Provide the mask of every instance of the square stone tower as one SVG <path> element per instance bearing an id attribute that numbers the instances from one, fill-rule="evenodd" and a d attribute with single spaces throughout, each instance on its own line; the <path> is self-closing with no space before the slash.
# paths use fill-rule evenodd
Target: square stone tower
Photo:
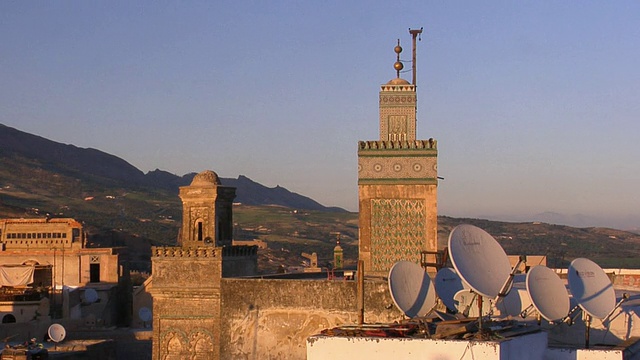
<path id="1" fill-rule="evenodd" d="M 405 260 L 420 263 L 422 251 L 437 251 L 437 144 L 435 140 L 416 140 L 416 85 L 400 78 L 399 71 L 402 67 L 398 56 L 402 49 L 398 44 L 395 49 L 399 59 L 395 66 L 398 73 L 398 77 L 381 86 L 379 98 L 379 114 L 380 139 L 375 141 L 359 141 L 358 148 L 359 235 L 359 259 L 364 261 L 366 274 L 387 276 L 390 268 L 397 261 Z"/>
<path id="2" fill-rule="evenodd" d="M 231 266 L 241 260 L 240 265 L 258 261 L 256 251 L 247 247 L 236 248 L 232 246 L 232 202 L 235 197 L 235 188 L 222 186 L 220 180 L 215 172 L 207 170 L 196 175 L 190 185 L 181 187 L 179 195 L 183 203 L 183 222 L 178 241 L 180 247 L 152 247 L 152 272 L 153 280 L 150 292 L 153 298 L 153 334 L 152 359 L 220 359 L 220 339 L 221 279 L 224 273 L 223 259 L 227 253 L 226 259 Z"/>
<path id="3" fill-rule="evenodd" d="M 196 175 L 189 186 L 180 187 L 179 195 L 183 204 L 183 220 L 179 240 L 179 244 L 183 247 L 214 246 L 231 246 L 233 233 L 232 210 L 232 202 L 236 195 L 234 187 L 222 186 L 218 176 L 215 172 L 208 170 Z"/>

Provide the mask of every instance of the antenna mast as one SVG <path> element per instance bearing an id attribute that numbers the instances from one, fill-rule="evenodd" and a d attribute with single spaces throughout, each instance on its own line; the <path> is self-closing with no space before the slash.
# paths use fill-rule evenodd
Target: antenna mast
<path id="1" fill-rule="evenodd" d="M 412 35 L 412 46 L 413 44 L 412 51 L 412 67 L 413 79 L 412 83 L 415 87 L 416 83 L 416 38 L 422 33 L 423 29 L 423 27 L 422 26 L 419 30 L 417 29 L 409 29 L 409 33 Z M 418 39 L 421 40 L 421 37 Z"/>

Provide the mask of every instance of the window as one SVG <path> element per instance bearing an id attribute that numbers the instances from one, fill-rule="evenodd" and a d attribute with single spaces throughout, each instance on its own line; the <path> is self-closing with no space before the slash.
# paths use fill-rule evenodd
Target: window
<path id="1" fill-rule="evenodd" d="M 197 226 L 197 241 L 202 241 L 203 239 L 203 225 L 202 221 L 198 221 Z"/>
<path id="2" fill-rule="evenodd" d="M 16 319 L 14 315 L 11 314 L 7 314 L 3 316 L 2 321 L 3 325 L 5 323 L 16 323 Z"/>

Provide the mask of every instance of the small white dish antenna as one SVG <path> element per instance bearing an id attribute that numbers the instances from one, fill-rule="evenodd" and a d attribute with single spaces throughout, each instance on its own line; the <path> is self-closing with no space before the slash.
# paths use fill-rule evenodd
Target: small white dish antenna
<path id="1" fill-rule="evenodd" d="M 144 322 L 148 322 L 152 320 L 152 311 L 147 307 L 141 307 L 138 312 L 138 318 Z"/>
<path id="2" fill-rule="evenodd" d="M 62 341 L 66 336 L 66 330 L 62 325 L 55 323 L 49 327 L 47 332 L 49 336 L 50 339 L 56 343 L 58 343 Z"/>
<path id="3" fill-rule="evenodd" d="M 511 316 L 515 317 L 520 315 L 526 302 L 526 290 L 517 286 L 516 287 L 517 283 L 514 283 L 512 288 L 507 295 L 502 298 L 501 301 L 497 302 L 495 306 L 499 310 L 502 317 Z"/>
<path id="4" fill-rule="evenodd" d="M 436 295 L 434 289 L 433 283 L 428 275 L 423 268 L 414 263 L 406 261 L 401 261 L 396 263 L 391 267 L 388 278 L 388 284 L 391 295 L 396 307 L 400 310 L 407 316 L 411 318 L 418 316 L 425 316 L 431 311 L 436 303 Z"/>
<path id="5" fill-rule="evenodd" d="M 489 313 L 491 309 L 491 303 L 487 298 L 483 299 L 482 304 L 482 314 L 480 314 L 478 307 L 478 302 L 477 300 L 480 295 L 474 292 L 470 289 L 463 289 L 454 294 L 454 303 L 459 313 L 467 317 L 479 317 L 483 314 Z"/>
<path id="6" fill-rule="evenodd" d="M 500 315 L 505 316 L 519 316 L 525 304 L 528 304 L 527 290 L 525 284 L 526 274 L 514 274 L 511 289 L 507 295 L 502 300 L 497 302 L 496 307 L 500 311 Z"/>
<path id="7" fill-rule="evenodd" d="M 467 224 L 462 224 L 455 227 L 449 236 L 448 245 L 451 260 L 459 276 L 466 283 L 477 293 L 488 298 L 496 298 L 501 292 L 511 274 L 511 268 L 509 260 L 505 252 L 495 239 L 485 231 L 475 226 Z"/>
<path id="8" fill-rule="evenodd" d="M 95 289 L 91 288 L 86 288 L 84 291 L 84 300 L 85 302 L 90 304 L 94 303 L 99 299 L 98 294 Z"/>
<path id="9" fill-rule="evenodd" d="M 457 292 L 464 289 L 468 289 L 468 287 L 462 280 L 453 268 L 442 268 L 437 273 L 434 282 L 436 293 L 446 307 L 451 311 L 455 312 L 457 311 L 456 302 L 454 301 L 454 297 Z"/>
<path id="10" fill-rule="evenodd" d="M 572 295 L 582 310 L 589 315 L 601 319 L 605 319 L 616 306 L 616 298 L 612 283 L 606 274 L 599 265 L 588 259 L 584 258 L 577 258 L 572 261 L 568 269 L 568 283 Z"/>
<path id="11" fill-rule="evenodd" d="M 534 266 L 527 274 L 526 279 L 526 286 L 533 306 L 542 317 L 550 322 L 555 322 L 563 320 L 569 314 L 570 306 L 569 295 L 562 280 L 554 271 L 547 267 L 542 265 Z"/>

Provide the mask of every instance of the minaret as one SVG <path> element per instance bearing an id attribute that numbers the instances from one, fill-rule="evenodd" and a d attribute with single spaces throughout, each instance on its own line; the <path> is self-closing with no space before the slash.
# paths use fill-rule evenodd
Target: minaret
<path id="1" fill-rule="evenodd" d="M 435 140 L 416 140 L 416 85 L 400 78 L 400 71 L 404 68 L 399 56 L 402 50 L 399 42 L 394 49 L 396 56 L 396 78 L 381 86 L 379 98 L 379 117 L 380 139 L 375 141 L 360 141 L 358 145 L 359 233 L 359 259 L 364 261 L 366 274 L 386 276 L 391 266 L 397 261 L 406 260 L 420 264 L 422 251 L 437 251 L 437 145 Z M 409 32 L 415 37 L 419 32 Z M 413 60 L 415 71 L 415 56 Z"/>
<path id="2" fill-rule="evenodd" d="M 340 244 L 340 232 L 336 232 L 337 239 L 336 240 L 336 245 L 334 248 L 333 268 L 336 269 L 342 269 L 343 267 L 343 250 Z"/>
<path id="3" fill-rule="evenodd" d="M 222 186 L 218 176 L 215 172 L 208 170 L 196 175 L 189 186 L 180 187 L 179 195 L 183 204 L 183 219 L 179 242 L 182 247 L 214 246 L 230 246 L 232 242 L 232 202 L 236 195 L 233 187 Z"/>

